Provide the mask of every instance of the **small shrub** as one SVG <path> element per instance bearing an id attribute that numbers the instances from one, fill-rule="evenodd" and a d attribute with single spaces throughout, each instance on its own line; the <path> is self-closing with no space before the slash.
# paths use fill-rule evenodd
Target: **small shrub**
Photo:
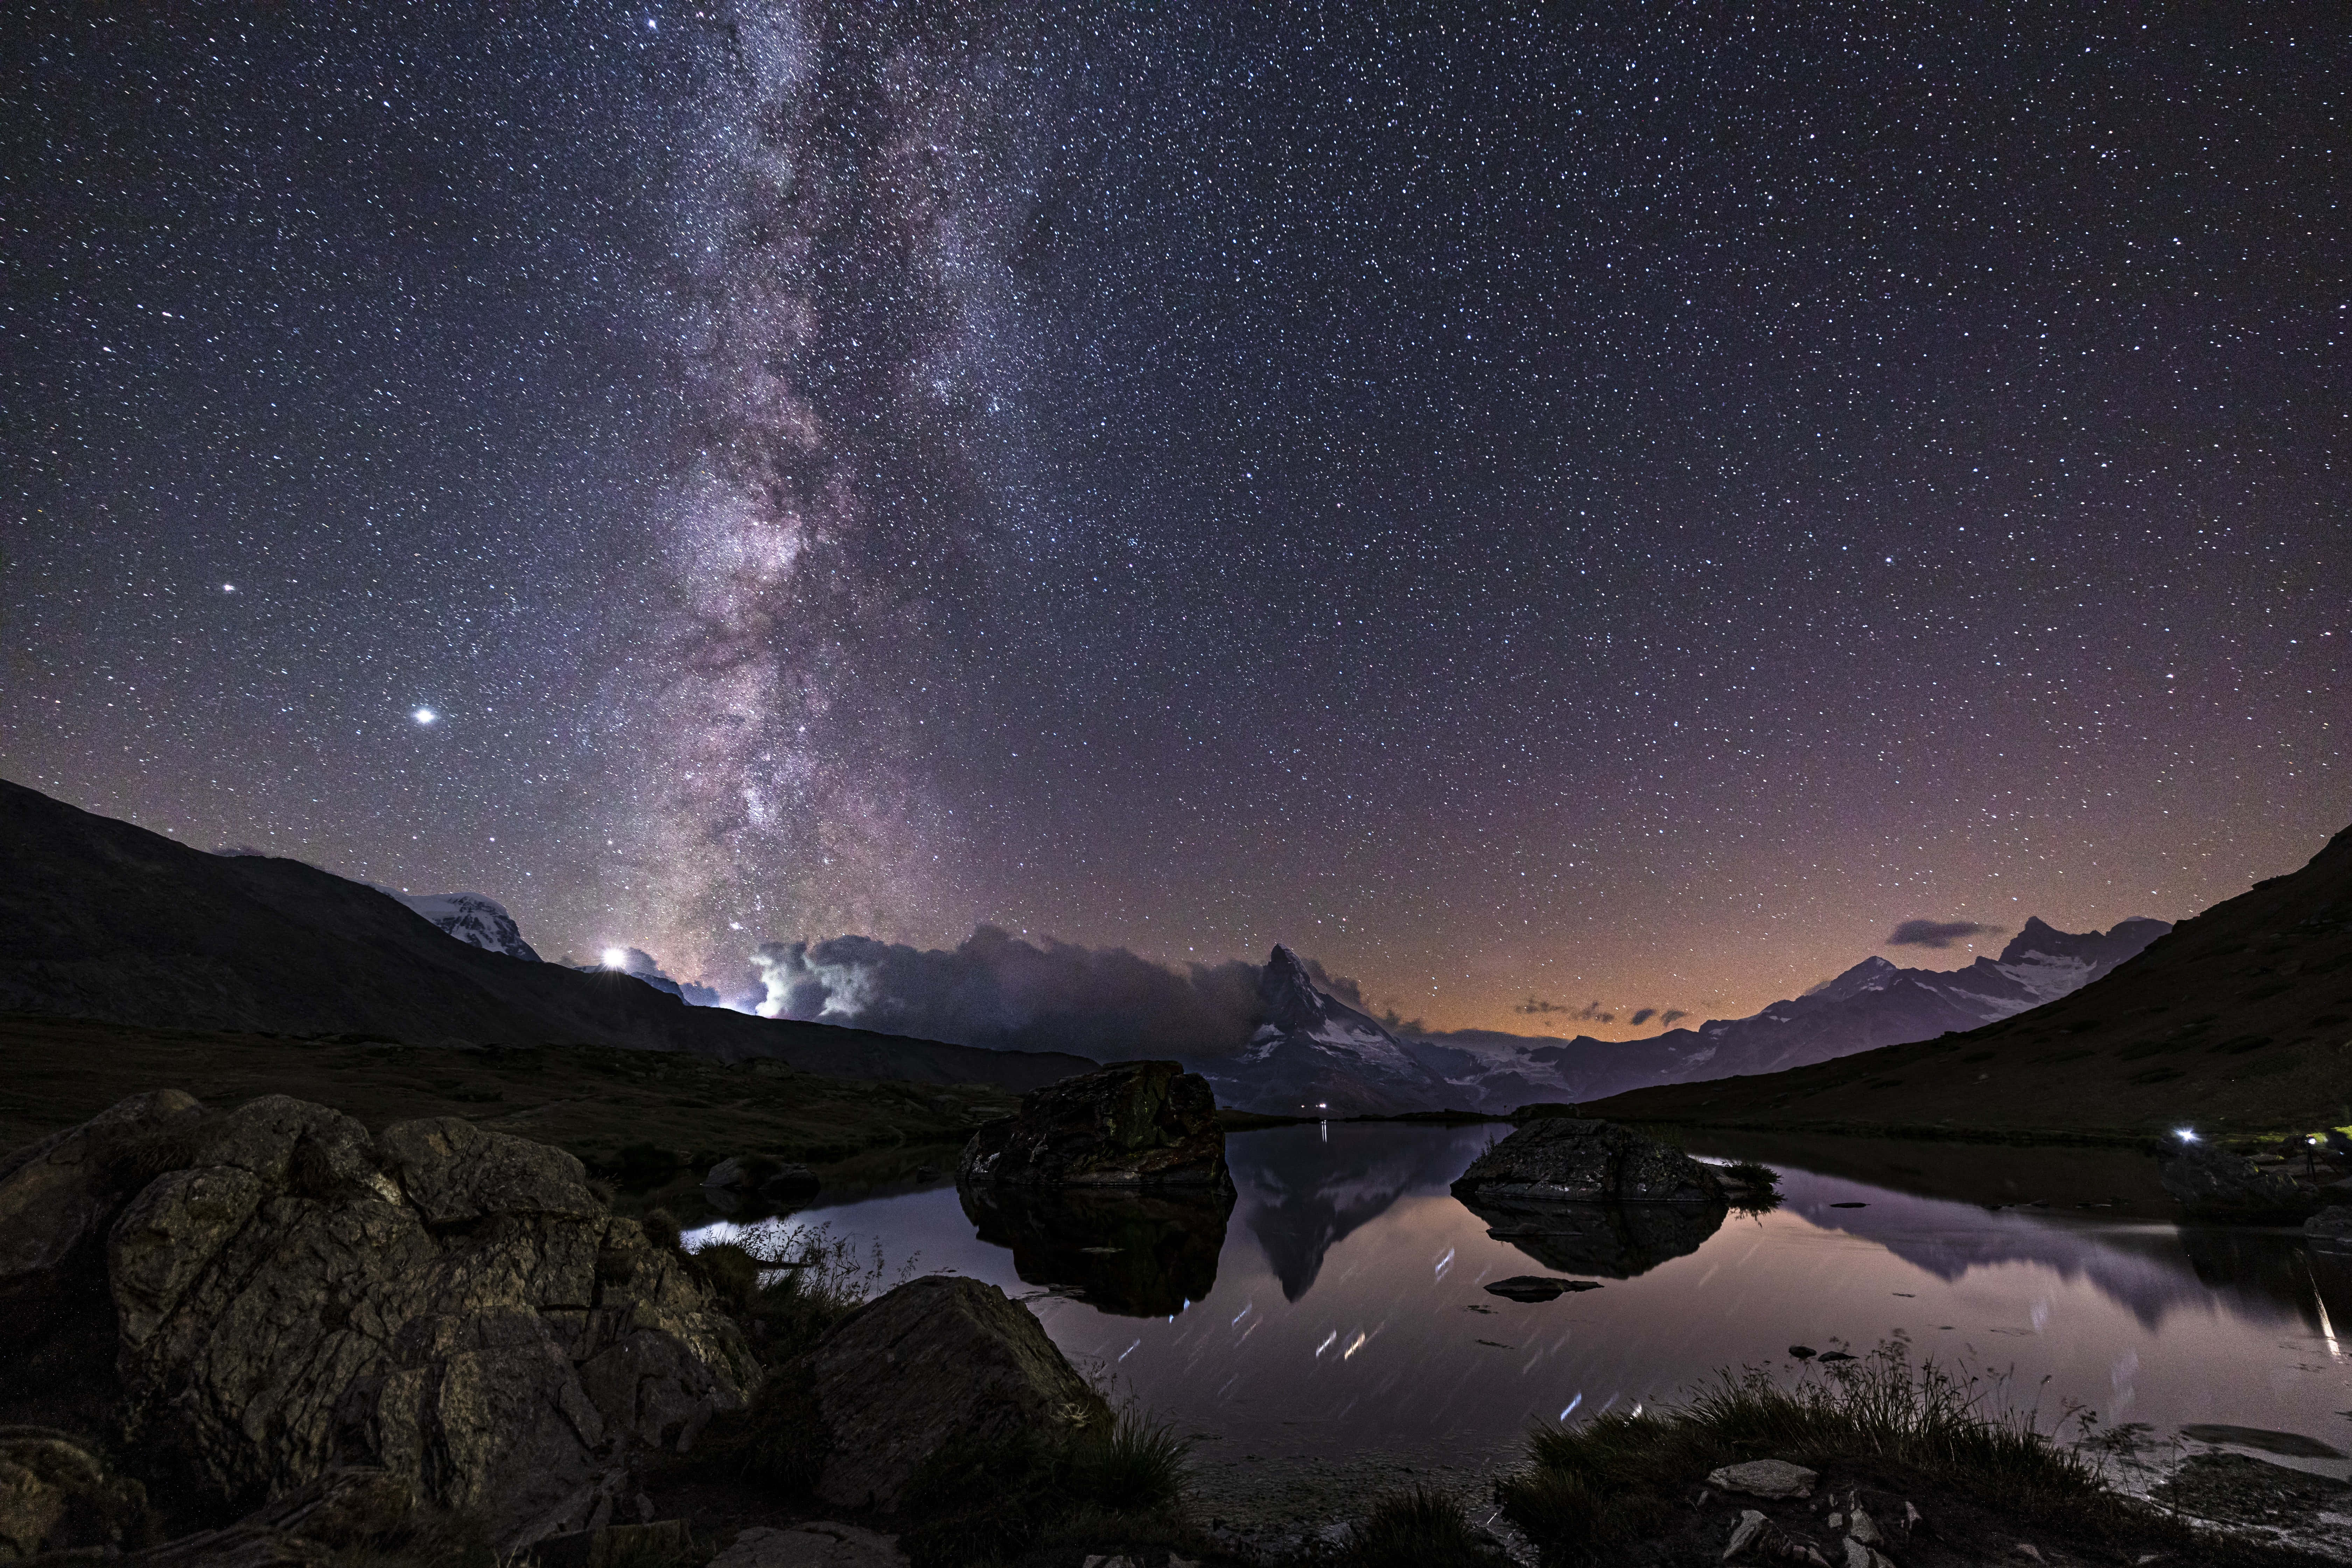
<path id="1" fill-rule="evenodd" d="M 1349 1568 L 1486 1568 L 1496 1561 L 1455 1500 L 1440 1492 L 1416 1488 L 1377 1500 L 1363 1521 L 1355 1527 L 1341 1561 Z"/>
<path id="2" fill-rule="evenodd" d="M 1143 1510 L 1171 1506 L 1181 1495 L 1189 1474 L 1192 1440 L 1177 1436 L 1171 1425 L 1150 1420 L 1130 1408 L 1120 1412 L 1107 1432 L 1097 1437 L 1080 1437 L 1072 1446 L 1072 1490 L 1088 1502 L 1114 1510 Z"/>

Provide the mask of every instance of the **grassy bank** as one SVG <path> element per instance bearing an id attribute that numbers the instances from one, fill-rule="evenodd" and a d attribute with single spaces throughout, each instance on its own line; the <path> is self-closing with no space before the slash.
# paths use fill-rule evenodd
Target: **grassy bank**
<path id="1" fill-rule="evenodd" d="M 1529 1467 L 1496 1489 L 1507 1515 L 1539 1546 L 1549 1565 L 1620 1563 L 1630 1547 L 1668 1548 L 1667 1561 L 1720 1556 L 1746 1510 L 1763 1513 L 1771 1531 L 1842 1562 L 1846 1531 L 1910 1563 L 2046 1560 L 2193 1562 L 2217 1568 L 2287 1568 L 2326 1560 L 2198 1528 L 2172 1511 L 2119 1490 L 2089 1413 L 2068 1413 L 2080 1426 L 2071 1445 L 2030 1413 L 2003 1404 L 2001 1384 L 1932 1363 L 1915 1364 L 1899 1340 L 1859 1361 L 1782 1383 L 1758 1373 L 1728 1375 L 1673 1409 L 1600 1415 L 1577 1426 L 1539 1428 L 1528 1441 Z M 1785 1460 L 1818 1473 L 1810 1498 L 1770 1500 L 1711 1489 L 1706 1478 L 1719 1468 L 1761 1459 Z M 1871 1524 L 1855 1526 L 1857 1508 Z"/>
<path id="2" fill-rule="evenodd" d="M 375 1131 L 395 1121 L 446 1115 L 563 1148 L 625 1189 L 658 1189 L 698 1173 L 719 1157 L 750 1151 L 835 1172 L 888 1177 L 901 1163 L 948 1161 L 979 1122 L 1013 1111 L 1017 1097 L 991 1086 L 841 1079 L 795 1072 L 770 1061 L 728 1064 L 697 1055 L 583 1046 L 481 1050 L 224 1033 L 156 1030 L 71 1020 L 0 1016 L 0 1152 L 16 1148 L 86 1119 L 126 1096 L 163 1087 L 179 1088 L 220 1110 L 274 1092 L 336 1107 Z"/>

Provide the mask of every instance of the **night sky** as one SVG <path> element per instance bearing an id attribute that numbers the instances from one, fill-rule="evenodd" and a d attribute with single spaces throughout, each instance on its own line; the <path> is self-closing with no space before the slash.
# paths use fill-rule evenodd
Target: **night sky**
<path id="1" fill-rule="evenodd" d="M 1181 963 L 1296 947 L 1431 1024 L 1566 1033 L 1561 1008 L 1743 1014 L 1874 952 L 1948 967 L 1971 953 L 1887 945 L 1900 921 L 2086 925 L 2185 914 L 2300 863 L 2352 816 L 2346 647 L 2352 571 L 2346 31 L 2332 6 L 2188 25 L 2156 8 L 1118 6 L 11 5 L 0 26 L 0 420 L 7 510 L 0 773 L 204 847 L 246 844 L 411 890 L 488 892 L 550 956 L 635 944 L 677 973 L 726 982 L 758 942 L 856 933 L 942 947 L 982 924 Z"/>

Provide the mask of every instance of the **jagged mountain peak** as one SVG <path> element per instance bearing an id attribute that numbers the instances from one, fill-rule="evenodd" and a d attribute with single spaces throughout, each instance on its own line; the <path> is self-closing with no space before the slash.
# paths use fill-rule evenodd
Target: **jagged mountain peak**
<path id="1" fill-rule="evenodd" d="M 1275 945 L 1261 976 L 1258 990 L 1263 1022 L 1285 1029 L 1311 1029 L 1329 1017 L 1332 1001 L 1315 984 L 1304 963 L 1286 945 Z"/>
<path id="2" fill-rule="evenodd" d="M 1806 993 L 1807 997 L 1819 997 L 1835 1000 L 1880 988 L 1901 972 L 1896 965 L 1881 956 L 1874 955 L 1866 958 Z"/>

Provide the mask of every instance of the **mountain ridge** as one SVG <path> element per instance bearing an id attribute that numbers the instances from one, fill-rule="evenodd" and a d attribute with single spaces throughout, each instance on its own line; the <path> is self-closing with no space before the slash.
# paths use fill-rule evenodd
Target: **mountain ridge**
<path id="1" fill-rule="evenodd" d="M 1024 1090 L 1095 1067 L 1089 1058 L 1064 1053 L 1000 1051 L 691 1006 L 625 973 L 583 973 L 457 941 L 393 896 L 289 858 L 210 855 L 135 826 L 80 810 L 11 781 L 0 780 L 0 860 L 12 869 L 0 882 L 0 1012 L 142 1026 L 310 1037 L 360 1036 L 419 1044 L 583 1044 L 696 1051 L 730 1061 L 761 1057 L 835 1077 L 992 1083 Z"/>
<path id="2" fill-rule="evenodd" d="M 1969 1131 L 2160 1134 L 2180 1124 L 2244 1131 L 2352 1124 L 2352 827 L 2347 827 L 2294 872 L 2267 879 L 2179 924 L 2096 979 L 2049 1004 L 1977 1028 L 1774 1072 L 1630 1089 L 1587 1104 L 1588 1110 L 1612 1118 L 1721 1126 L 1966 1135 Z"/>

